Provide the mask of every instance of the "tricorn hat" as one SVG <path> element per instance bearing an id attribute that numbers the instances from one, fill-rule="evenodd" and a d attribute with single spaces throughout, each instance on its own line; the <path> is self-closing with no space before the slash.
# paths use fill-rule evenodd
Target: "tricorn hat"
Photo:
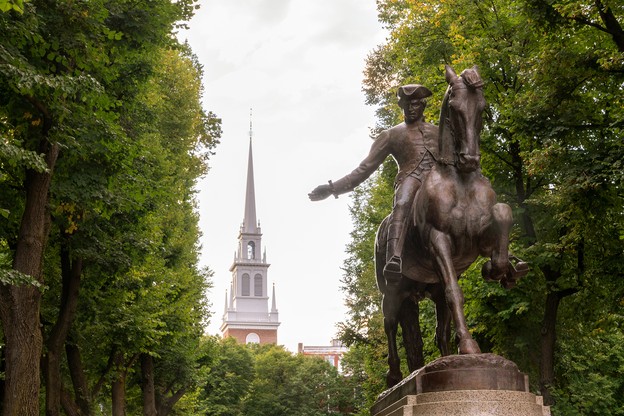
<path id="1" fill-rule="evenodd" d="M 408 98 L 413 99 L 422 99 L 431 96 L 432 92 L 427 88 L 422 85 L 418 84 L 408 84 L 398 88 L 397 95 L 400 103 Z"/>

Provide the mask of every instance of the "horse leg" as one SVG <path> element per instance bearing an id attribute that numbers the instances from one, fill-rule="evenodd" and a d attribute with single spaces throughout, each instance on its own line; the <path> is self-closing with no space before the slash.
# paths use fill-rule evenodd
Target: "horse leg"
<path id="1" fill-rule="evenodd" d="M 400 367 L 400 360 L 397 349 L 396 338 L 398 326 L 398 317 L 402 301 L 399 296 L 398 284 L 386 285 L 386 291 L 384 294 L 382 302 L 382 310 L 384 318 L 384 330 L 386 334 L 388 343 L 388 364 L 389 368 L 386 377 L 387 388 L 389 388 L 399 383 L 403 379 Z"/>
<path id="2" fill-rule="evenodd" d="M 403 301 L 400 311 L 399 320 L 402 329 L 403 341 L 406 352 L 408 366 L 410 373 L 424 366 L 423 342 L 422 335 L 419 323 L 419 309 L 418 300 L 414 299 L 410 297 Z"/>
<path id="3" fill-rule="evenodd" d="M 434 258 L 444 287 L 445 297 L 454 322 L 457 335 L 459 339 L 459 354 L 466 354 L 480 353 L 480 349 L 468 330 L 464 315 L 463 306 L 464 301 L 462 291 L 458 284 L 457 278 L 452 261 L 452 244 L 450 236 L 437 230 L 433 230 L 431 236 L 431 241 L 432 253 Z"/>
<path id="4" fill-rule="evenodd" d="M 375 242 L 375 269 L 378 288 L 383 295 L 382 302 L 382 311 L 384 318 L 384 330 L 387 336 L 388 348 L 388 363 L 389 367 L 386 377 L 386 382 L 388 387 L 392 387 L 402 380 L 402 374 L 400 370 L 400 361 L 397 350 L 396 337 L 398 326 L 398 317 L 401 305 L 403 300 L 400 296 L 400 282 L 395 282 L 391 283 L 387 282 L 383 275 L 383 270 L 386 263 L 386 248 L 387 228 L 389 220 L 389 215 L 382 222 L 378 230 Z"/>
<path id="5" fill-rule="evenodd" d="M 451 334 L 451 314 L 444 295 L 444 291 L 442 285 L 435 285 L 436 289 L 430 292 L 433 301 L 436 307 L 436 327 L 435 342 L 442 356 L 446 356 L 450 355 L 450 348 L 449 346 Z"/>
<path id="6" fill-rule="evenodd" d="M 503 279 L 509 270 L 509 255 L 508 250 L 510 230 L 513 222 L 512 211 L 509 205 L 502 203 L 497 203 L 492 208 L 493 226 L 493 230 L 496 240 L 491 255 L 491 266 L 490 279 L 499 280 Z"/>
<path id="7" fill-rule="evenodd" d="M 528 271 L 528 265 L 520 260 L 517 265 L 518 269 L 511 264 L 509 253 L 509 236 L 513 221 L 511 208 L 507 204 L 501 203 L 497 203 L 492 208 L 492 215 L 493 219 L 492 226 L 489 231 L 494 242 L 491 253 L 484 253 L 485 256 L 490 255 L 491 261 L 486 262 L 482 269 L 482 276 L 487 280 L 500 281 L 503 286 L 507 288 L 513 287 L 517 279 L 525 275 Z"/>

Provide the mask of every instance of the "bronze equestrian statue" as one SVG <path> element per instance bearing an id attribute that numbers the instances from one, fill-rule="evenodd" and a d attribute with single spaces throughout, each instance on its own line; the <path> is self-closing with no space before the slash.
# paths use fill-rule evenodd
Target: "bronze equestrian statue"
<path id="1" fill-rule="evenodd" d="M 387 383 L 389 387 L 399 382 L 402 378 L 396 344 L 396 337 L 399 321 L 402 325 L 410 372 L 422 366 L 422 343 L 418 326 L 418 300 L 430 296 L 435 303 L 437 316 L 436 342 L 443 356 L 449 354 L 450 319 L 454 322 L 460 355 L 481 353 L 479 347 L 468 330 L 463 310 L 463 295 L 457 280 L 479 255 L 491 258 L 481 269 L 484 279 L 499 281 L 506 287 L 511 287 L 516 280 L 528 272 L 527 264 L 519 260 L 514 268 L 508 250 L 512 216 L 511 209 L 508 205 L 496 202 L 496 195 L 487 179 L 481 174 L 479 146 L 483 110 L 486 105 L 482 90 L 483 82 L 476 68 L 467 69 L 459 76 L 447 65 L 446 80 L 449 85 L 445 94 L 440 115 L 438 150 L 430 172 L 421 177 L 422 183 L 411 205 L 411 216 L 403 232 L 405 236 L 400 276 L 388 273 L 379 265 L 387 263 L 388 252 L 384 249 L 390 236 L 389 232 L 393 214 L 382 222 L 377 235 L 375 255 L 378 286 L 383 295 L 384 328 L 388 339 L 388 365 Z"/>

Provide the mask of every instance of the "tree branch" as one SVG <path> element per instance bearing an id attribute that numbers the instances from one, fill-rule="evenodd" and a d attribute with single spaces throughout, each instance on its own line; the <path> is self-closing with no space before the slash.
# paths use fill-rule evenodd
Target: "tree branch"
<path id="1" fill-rule="evenodd" d="M 601 0 L 595 0 L 595 4 L 598 9 L 601 18 L 606 28 L 606 32 L 610 34 L 613 40 L 617 47 L 619 52 L 624 52 L 624 31 L 621 26 L 610 7 L 606 7 L 603 5 Z"/>
<path id="2" fill-rule="evenodd" d="M 583 16 L 572 16 L 571 19 L 572 20 L 578 23 L 595 28 L 603 32 L 608 33 L 610 32 L 604 27 L 599 24 L 594 22 Z"/>
<path id="3" fill-rule="evenodd" d="M 113 347 L 111 352 L 106 366 L 104 370 L 101 374 L 100 377 L 92 389 L 92 396 L 96 396 L 99 392 L 105 381 L 105 377 L 110 371 L 114 364 L 114 358 L 116 354 L 116 347 Z"/>

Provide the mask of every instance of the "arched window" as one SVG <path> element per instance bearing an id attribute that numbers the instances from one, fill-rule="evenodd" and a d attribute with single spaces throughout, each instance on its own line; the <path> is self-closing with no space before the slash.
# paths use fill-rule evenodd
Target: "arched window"
<path id="1" fill-rule="evenodd" d="M 260 341 L 258 334 L 254 333 L 249 333 L 246 337 L 246 344 L 250 344 L 253 343 L 258 344 Z"/>
<path id="2" fill-rule="evenodd" d="M 261 275 L 260 274 L 256 274 L 254 278 L 254 296 L 261 296 L 263 295 L 262 291 L 263 285 L 263 280 Z"/>
<path id="3" fill-rule="evenodd" d="M 249 241 L 247 245 L 247 258 L 250 259 L 255 259 L 255 244 L 253 241 Z"/>
<path id="4" fill-rule="evenodd" d="M 250 296 L 250 278 L 249 274 L 244 273 L 242 277 L 242 290 L 241 292 L 242 296 Z"/>

